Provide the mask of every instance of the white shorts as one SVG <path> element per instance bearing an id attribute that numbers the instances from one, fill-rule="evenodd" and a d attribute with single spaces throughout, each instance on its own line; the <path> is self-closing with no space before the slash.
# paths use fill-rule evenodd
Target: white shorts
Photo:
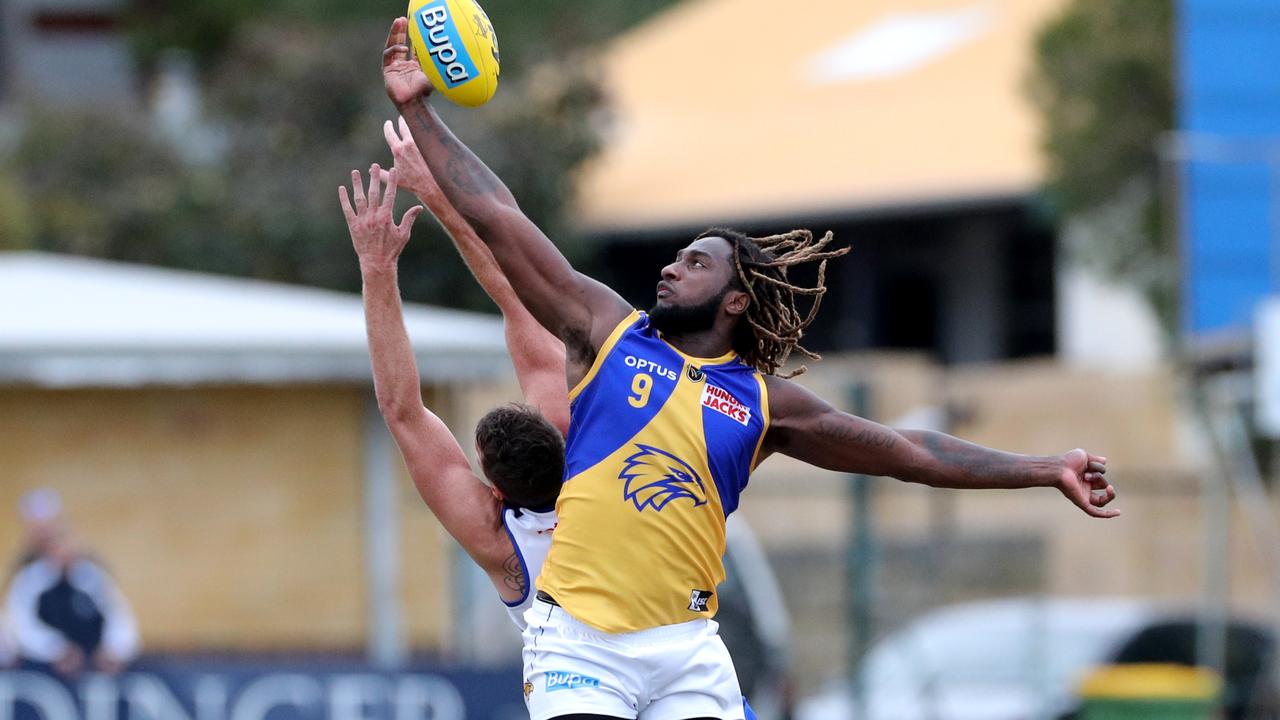
<path id="1" fill-rule="evenodd" d="M 649 720 L 682 720 L 707 717 L 722 720 L 744 720 L 743 698 L 731 658 L 717 632 L 719 624 L 705 619 L 629 633 L 607 634 L 578 621 L 559 607 L 536 599 L 525 615 L 523 660 L 525 697 L 531 720 L 546 720 L 568 714 L 595 714 L 621 718 Z"/>

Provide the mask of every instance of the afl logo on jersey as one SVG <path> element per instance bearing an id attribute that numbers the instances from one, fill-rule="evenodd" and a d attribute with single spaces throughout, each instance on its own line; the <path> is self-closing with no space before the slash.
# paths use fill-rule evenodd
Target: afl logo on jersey
<path id="1" fill-rule="evenodd" d="M 687 368 L 687 377 L 693 382 L 701 382 L 705 377 L 704 372 L 699 368 L 690 364 Z"/>
<path id="2" fill-rule="evenodd" d="M 707 503 L 706 491 L 702 480 L 694 469 L 673 454 L 652 446 L 636 443 L 637 452 L 627 458 L 625 466 L 619 476 L 624 482 L 624 499 L 633 503 L 637 510 L 642 512 L 648 507 L 660 512 L 673 501 L 683 499 L 691 500 L 694 507 Z"/>

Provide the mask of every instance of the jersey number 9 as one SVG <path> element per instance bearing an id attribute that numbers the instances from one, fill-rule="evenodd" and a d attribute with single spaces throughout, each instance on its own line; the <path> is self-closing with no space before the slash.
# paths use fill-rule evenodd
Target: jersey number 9
<path id="1" fill-rule="evenodd" d="M 628 398 L 629 404 L 635 408 L 643 408 L 648 403 L 653 383 L 653 379 L 649 374 L 643 373 L 638 373 L 634 376 L 631 386 L 631 394 Z"/>

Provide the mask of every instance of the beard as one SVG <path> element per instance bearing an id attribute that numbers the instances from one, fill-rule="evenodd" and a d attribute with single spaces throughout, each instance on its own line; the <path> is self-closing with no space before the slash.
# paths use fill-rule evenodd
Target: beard
<path id="1" fill-rule="evenodd" d="M 721 303 L 730 288 L 726 287 L 720 293 L 697 305 L 685 306 L 655 304 L 648 312 L 651 326 L 663 334 L 669 336 L 681 336 L 708 331 L 712 328 L 719 313 Z"/>

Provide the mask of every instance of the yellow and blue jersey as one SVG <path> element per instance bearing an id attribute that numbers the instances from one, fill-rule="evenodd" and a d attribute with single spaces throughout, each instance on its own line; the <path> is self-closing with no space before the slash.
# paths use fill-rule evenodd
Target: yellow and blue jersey
<path id="1" fill-rule="evenodd" d="M 725 519 L 735 510 L 757 458 L 768 423 L 764 377 L 732 353 L 714 359 L 687 356 L 662 339 L 643 312 L 634 312 L 621 322 L 604 343 L 587 375 L 570 393 L 571 423 L 566 443 L 566 479 L 556 506 L 560 523 L 537 584 L 578 620 L 606 632 L 628 632 L 714 616 L 718 603 L 713 591 L 724 578 Z"/>

